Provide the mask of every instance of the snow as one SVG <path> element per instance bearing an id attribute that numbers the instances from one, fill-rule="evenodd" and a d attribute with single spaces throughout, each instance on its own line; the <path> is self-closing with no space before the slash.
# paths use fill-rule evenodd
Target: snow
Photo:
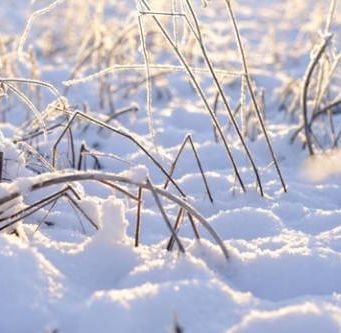
<path id="1" fill-rule="evenodd" d="M 144 68 L 136 20 L 136 1 L 106 0 L 98 2 L 73 0 L 68 2 L 58 1 L 58 5 L 35 19 L 23 47 L 25 58 L 32 46 L 42 80 L 50 82 L 62 92 L 72 111 L 82 111 L 132 136 L 169 171 L 173 160 L 187 134 L 192 135 L 214 202 L 210 202 L 192 151 L 187 147 L 179 159 L 173 178 L 186 196 L 186 201 L 202 215 L 222 239 L 229 255 L 227 261 L 219 246 L 198 221 L 194 221 L 201 237 L 198 241 L 186 214 L 178 234 L 186 253 L 181 255 L 176 244 L 172 251 L 165 251 L 171 236 L 151 193 L 145 188 L 142 193 L 140 244 L 135 248 L 135 237 L 138 184 L 145 185 L 148 177 L 158 188 L 163 188 L 166 178 L 144 152 L 122 136 L 79 120 L 72 125 L 76 167 L 81 144 L 85 142 L 92 152 L 104 153 L 97 156 L 102 170 L 92 174 L 129 178 L 132 184 L 115 182 L 124 192 L 93 180 L 56 184 L 36 190 L 36 186 L 56 177 L 85 174 L 72 169 L 69 134 L 60 143 L 56 169 L 51 164 L 51 149 L 62 131 L 62 126 L 47 132 L 47 142 L 40 138 L 28 140 L 21 144 L 15 142 L 40 126 L 25 106 L 11 94 L 0 98 L 0 151 L 4 153 L 3 180 L 0 185 L 0 228 L 9 216 L 69 186 L 68 193 L 77 206 L 66 197 L 60 197 L 51 209 L 51 203 L 0 232 L 0 332 L 187 332 L 262 333 L 341 332 L 341 150 L 332 146 L 333 133 L 326 131 L 327 117 L 313 127 L 323 147 L 312 158 L 302 147 L 303 131 L 291 145 L 290 140 L 301 122 L 300 108 L 291 114 L 279 110 L 288 81 L 301 82 L 311 57 L 311 51 L 319 40 L 318 31 L 324 29 L 330 1 L 254 0 L 233 1 L 255 85 L 265 91 L 265 123 L 289 192 L 284 193 L 271 160 L 264 135 L 250 125 L 247 143 L 258 167 L 265 195 L 261 197 L 249 162 L 224 113 L 222 103 L 218 101 L 218 116 L 245 185 L 246 193 L 241 190 L 223 146 L 215 142 L 210 118 L 184 72 L 178 68 L 153 81 L 152 95 L 156 150 L 149 132 L 145 85 L 133 86 L 145 78 Z M 13 0 L 2 0 L 0 11 L 0 77 L 31 77 L 33 69 L 27 59 L 21 64 L 17 58 L 17 47 L 31 12 L 50 6 L 54 1 L 23 1 L 13 12 Z M 240 71 L 238 56 L 223 1 L 207 1 L 206 7 L 193 0 L 198 12 L 209 54 L 216 68 Z M 65 119 L 62 112 L 52 104 L 51 93 L 41 88 L 41 96 L 26 87 L 24 91 L 34 102 L 48 128 Z M 180 66 L 169 48 L 156 31 L 149 36 L 151 62 L 161 65 Z M 204 68 L 198 47 L 190 46 L 190 34 L 178 19 L 180 45 L 193 68 Z M 225 77 L 224 88 L 233 111 L 243 98 L 239 79 Z M 95 60 L 103 56 L 110 65 L 140 65 L 139 70 L 120 70 L 82 80 L 108 66 Z M 139 110 L 110 120 L 110 104 L 105 89 L 110 90 L 115 110 L 133 105 Z M 212 106 L 216 91 L 207 72 L 197 75 Z M 335 40 L 327 54 L 332 58 L 338 52 L 341 18 L 337 14 L 332 25 Z M 172 225 L 180 209 L 175 202 L 159 196 Z M 103 47 L 72 77 L 71 73 L 86 52 L 101 44 L 105 40 Z M 338 65 L 330 92 L 331 98 L 339 95 L 341 71 Z M 156 10 L 167 10 L 170 1 L 148 1 Z M 105 58 L 123 31 L 127 39 L 107 58 Z M 92 171 L 95 159 L 90 155 L 83 155 L 85 168 Z M 166 191 L 181 198 L 176 188 L 171 183 Z M 34 148 L 47 164 L 41 163 L 28 147 Z M 144 18 L 145 29 L 152 29 L 152 18 Z M 340 130 L 340 119 L 334 115 L 334 130 Z M 76 82 L 66 92 L 63 82 Z M 11 202 L 2 200 L 13 194 L 18 194 Z M 179 11 L 186 1 L 177 0 Z M 95 229 L 85 215 L 100 229 Z M 338 0 L 336 13 L 341 12 Z"/>
<path id="2" fill-rule="evenodd" d="M 304 174 L 307 178 L 309 180 L 316 182 L 322 181 L 327 178 L 332 177 L 337 178 L 341 173 L 341 150 L 333 150 L 322 156 L 317 155 L 310 158 L 303 164 L 302 169 L 304 170 Z"/>
<path id="3" fill-rule="evenodd" d="M 101 228 L 100 233 L 99 231 L 95 237 L 98 242 L 106 241 L 113 242 L 124 242 L 127 236 L 126 231 L 128 223 L 124 215 L 125 207 L 123 203 L 114 196 L 110 196 L 102 203 Z"/>
<path id="4" fill-rule="evenodd" d="M 325 331 L 332 332 L 339 332 L 340 328 L 340 312 L 339 308 L 322 304 L 304 303 L 297 306 L 289 306 L 273 311 L 262 312 L 256 311 L 251 312 L 242 322 L 228 331 L 230 333 L 237 333 L 246 332 L 250 333 L 261 332 L 281 332 L 279 333 L 304 331 L 308 332 L 321 332 Z"/>

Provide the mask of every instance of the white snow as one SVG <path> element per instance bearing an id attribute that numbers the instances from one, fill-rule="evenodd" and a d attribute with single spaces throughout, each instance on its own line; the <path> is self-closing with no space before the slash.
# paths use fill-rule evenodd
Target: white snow
<path id="1" fill-rule="evenodd" d="M 59 198 L 52 210 L 50 204 L 0 232 L 0 332 L 82 333 L 104 332 L 283 333 L 339 333 L 341 327 L 341 149 L 329 149 L 310 158 L 299 138 L 291 145 L 290 140 L 301 119 L 300 110 L 292 115 L 278 110 L 282 100 L 281 91 L 292 78 L 302 80 L 310 58 L 310 52 L 324 26 L 330 1 L 318 0 L 249 0 L 233 1 L 253 78 L 265 92 L 265 122 L 288 189 L 284 194 L 270 157 L 263 134 L 247 142 L 258 167 L 265 195 L 261 197 L 249 162 L 227 119 L 220 99 L 217 112 L 248 192 L 242 193 L 222 145 L 215 142 L 210 118 L 183 71 L 175 70 L 153 81 L 152 98 L 157 154 L 149 136 L 145 84 L 129 86 L 144 79 L 143 59 L 139 47 L 135 1 L 103 0 L 103 14 L 100 5 L 89 0 L 73 0 L 62 3 L 34 20 L 23 50 L 34 49 L 42 79 L 50 82 L 64 92 L 62 82 L 85 77 L 105 68 L 106 64 L 99 66 L 96 60 L 111 49 L 123 31 L 126 38 L 112 56 L 111 65 L 141 65 L 139 70 L 120 70 L 70 87 L 67 98 L 69 105 L 82 112 L 88 104 L 92 115 L 103 121 L 108 120 L 110 106 L 104 88 L 110 90 L 116 109 L 134 105 L 140 110 L 107 122 L 133 136 L 168 170 L 186 134 L 192 134 L 214 201 L 210 202 L 192 151 L 187 146 L 172 176 L 187 196 L 186 200 L 203 215 L 221 238 L 229 253 L 229 261 L 224 257 L 218 245 L 200 224 L 196 223 L 201 239 L 197 241 L 187 215 L 177 233 L 187 253 L 181 255 L 176 244 L 172 251 L 166 251 L 170 233 L 150 192 L 144 188 L 142 195 L 140 245 L 135 247 L 135 235 L 137 202 L 120 191 L 91 180 L 55 185 L 36 191 L 31 186 L 51 178 L 52 165 L 45 166 L 13 140 L 26 136 L 33 126 L 25 117 L 26 108 L 11 94 L 0 98 L 0 116 L 12 102 L 13 106 L 0 120 L 0 150 L 5 155 L 3 179 L 0 185 L 0 199 L 17 192 L 22 195 L 0 206 L 0 228 L 5 218 L 69 185 L 81 196 L 80 201 L 70 192 L 82 212 L 65 197 Z M 103 171 L 131 179 L 133 183 L 145 183 L 147 178 L 162 189 L 166 178 L 146 155 L 129 140 L 108 130 L 101 130 L 83 120 L 72 125 L 76 167 L 81 143 L 86 142 L 88 148 L 107 156 L 97 156 Z M 32 68 L 17 60 L 17 46 L 30 13 L 53 3 L 46 1 L 23 1 L 2 0 L 0 8 L 0 80 L 8 75 L 30 77 Z M 198 1 L 191 1 L 197 8 L 210 57 L 217 68 L 241 71 L 224 1 L 205 1 L 206 7 Z M 150 35 L 150 59 L 160 65 L 180 65 L 158 32 Z M 190 34 L 178 18 L 180 43 L 194 68 L 203 68 L 202 57 L 197 57 L 198 47 L 190 46 Z M 70 142 L 67 134 L 59 146 L 56 176 L 71 174 Z M 52 147 L 63 128 L 48 131 L 47 142 L 37 139 L 27 140 L 50 164 Z M 240 81 L 226 77 L 224 89 L 234 110 L 240 99 Z M 71 78 L 72 71 L 85 53 L 100 43 L 102 37 L 106 46 Z M 53 107 L 50 93 L 42 88 L 42 100 L 37 99 L 34 91 L 24 90 L 39 107 L 40 112 Z M 216 91 L 208 74 L 199 73 L 200 80 L 209 103 L 213 105 Z M 173 225 L 179 206 L 161 197 L 162 204 Z M 47 128 L 62 119 L 60 109 L 45 115 Z M 338 51 L 341 17 L 336 15 L 333 26 L 335 35 L 334 52 Z M 118 183 L 130 196 L 138 197 L 138 186 Z M 148 1 L 157 10 L 166 10 L 171 2 Z M 95 159 L 91 154 L 83 156 L 87 170 L 93 169 Z M 337 68 L 332 93 L 338 93 L 341 77 Z M 329 143 L 332 134 L 320 130 L 322 144 Z M 171 183 L 167 189 L 174 195 L 180 194 Z M 147 29 L 153 28 L 150 17 L 144 19 Z M 98 232 L 84 216 L 83 212 L 99 227 Z M 341 122 L 335 115 L 335 129 L 340 130 Z M 186 1 L 175 0 L 179 10 Z M 111 83 L 110 87 L 100 86 L 99 82 Z M 118 156 L 128 163 L 109 157 Z M 340 12 L 340 0 L 336 12 Z"/>

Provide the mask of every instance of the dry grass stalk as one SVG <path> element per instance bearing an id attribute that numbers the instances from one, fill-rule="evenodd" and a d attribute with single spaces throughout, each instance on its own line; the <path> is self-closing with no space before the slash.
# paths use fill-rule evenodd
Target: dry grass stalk
<path id="1" fill-rule="evenodd" d="M 147 155 L 147 156 L 159 169 L 170 181 L 183 196 L 185 196 L 184 192 L 180 188 L 172 177 L 168 175 L 167 171 L 164 168 L 157 160 L 139 140 L 134 136 L 130 133 L 122 129 L 118 129 L 111 126 L 105 123 L 79 111 L 75 111 L 72 115 L 64 128 L 62 132 L 54 144 L 52 150 L 52 164 L 55 168 L 56 163 L 57 151 L 58 146 L 65 134 L 69 129 L 77 117 L 83 118 L 84 119 L 91 123 L 96 124 L 96 125 L 107 129 L 126 138 L 133 143 Z"/>
<path id="2" fill-rule="evenodd" d="M 181 145 L 168 173 L 171 177 L 173 176 L 175 169 L 180 157 L 184 150 L 186 146 L 186 144 L 189 144 L 191 149 L 193 152 L 199 169 L 205 186 L 206 192 L 211 202 L 213 203 L 213 198 L 209 187 L 208 182 L 206 177 L 201 163 L 196 149 L 191 135 L 189 133 L 185 138 Z M 167 179 L 164 185 L 164 189 L 168 189 L 167 188 L 169 184 L 169 179 Z"/>
<path id="3" fill-rule="evenodd" d="M 156 187 L 147 182 L 138 182 L 125 177 L 119 176 L 111 173 L 97 172 L 71 172 L 73 173 L 55 174 L 50 174 L 48 178 L 46 175 L 38 176 L 32 181 L 32 185 L 26 191 L 31 192 L 44 188 L 55 185 L 75 182 L 80 181 L 88 181 L 90 180 L 98 182 L 104 181 L 117 182 L 135 186 L 152 191 L 158 195 L 163 197 L 169 200 L 183 209 L 200 223 L 205 230 L 209 233 L 220 248 L 226 259 L 229 259 L 229 255 L 226 247 L 220 237 L 204 217 L 183 198 L 172 194 L 169 192 L 158 187 Z M 20 197 L 22 194 L 20 191 L 14 190 L 15 191 L 0 198 L 0 206 L 9 203 L 13 200 Z"/>

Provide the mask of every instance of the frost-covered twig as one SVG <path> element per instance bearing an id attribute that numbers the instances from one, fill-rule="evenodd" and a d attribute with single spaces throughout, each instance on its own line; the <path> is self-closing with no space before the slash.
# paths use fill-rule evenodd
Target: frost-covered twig
<path id="1" fill-rule="evenodd" d="M 140 37 L 142 52 L 145 64 L 146 84 L 146 98 L 147 112 L 149 132 L 151 139 L 153 145 L 157 153 L 154 123 L 152 104 L 152 85 L 150 68 L 150 64 L 148 52 L 146 42 L 146 33 L 144 28 L 143 17 L 142 15 L 138 15 L 138 22 Z"/>
<path id="2" fill-rule="evenodd" d="M 113 72 L 128 71 L 134 70 L 135 71 L 145 71 L 145 65 L 140 64 L 122 65 L 114 65 L 94 73 L 87 76 L 76 79 L 72 79 L 61 82 L 67 87 L 79 84 L 83 84 L 94 80 L 102 77 L 108 74 Z M 186 71 L 183 66 L 170 65 L 150 64 L 149 67 L 151 69 L 161 71 L 166 71 L 177 72 Z M 228 77 L 235 77 L 237 78 L 242 76 L 244 73 L 236 71 L 231 71 L 220 69 L 216 69 L 217 74 Z M 197 73 L 205 74 L 210 73 L 208 69 L 189 66 L 192 72 Z"/>
<path id="3" fill-rule="evenodd" d="M 58 100 L 61 104 L 64 110 L 68 109 L 67 108 L 66 103 L 64 99 L 56 88 L 51 84 L 47 82 L 39 80 L 28 79 L 24 78 L 14 77 L 0 77 L 0 82 L 7 83 L 21 83 L 31 85 L 29 84 L 41 86 L 47 88 Z"/>
<path id="4" fill-rule="evenodd" d="M 251 81 L 248 67 L 245 53 L 238 26 L 230 0 L 224 0 L 227 7 L 230 18 L 231 19 L 239 51 L 244 72 L 244 75 L 251 99 L 263 133 L 269 150 L 277 172 L 284 191 L 286 192 L 287 190 L 280 168 L 267 132 L 262 116 L 255 94 L 252 85 Z"/>
<path id="5" fill-rule="evenodd" d="M 55 0 L 46 7 L 43 8 L 34 12 L 29 18 L 19 41 L 18 52 L 18 56 L 21 61 L 25 60 L 24 59 L 24 46 L 26 41 L 28 37 L 32 26 L 34 22 L 38 17 L 43 15 L 54 9 L 56 7 L 66 1 L 67 0 Z"/>
<path id="6" fill-rule="evenodd" d="M 69 190 L 76 196 L 79 201 L 80 199 L 77 193 L 73 190 L 71 186 L 68 185 L 63 189 L 48 196 L 26 207 L 11 215 L 3 217 L 0 220 L 0 231 L 4 230 L 12 226 L 24 218 L 33 214 L 37 211 L 54 202 L 55 202 L 62 197 L 66 197 L 82 214 L 90 223 L 98 231 L 98 227 L 92 220 L 84 211 L 80 206 L 68 193 Z M 1 223 L 6 221 L 9 220 L 9 222 L 6 222 L 3 226 Z"/>
<path id="7" fill-rule="evenodd" d="M 333 35 L 329 34 L 329 35 L 324 36 L 323 40 L 318 49 L 315 56 L 312 59 L 307 69 L 302 85 L 302 94 L 301 101 L 303 117 L 303 122 L 307 147 L 310 155 L 314 155 L 314 150 L 312 145 L 311 136 L 311 130 L 309 125 L 308 112 L 308 95 L 311 79 L 315 69 L 327 46 Z"/>
<path id="8" fill-rule="evenodd" d="M 152 12 L 151 9 L 145 0 L 141 0 L 141 1 L 148 11 L 161 32 L 181 62 L 189 76 L 194 86 L 204 105 L 210 116 L 213 123 L 216 127 L 221 138 L 225 149 L 230 161 L 231 161 L 233 168 L 240 185 L 245 193 L 246 189 L 241 177 L 237 166 L 233 156 L 226 138 L 222 130 L 218 120 L 208 102 L 204 92 L 198 82 L 194 74 L 181 51 L 179 49 L 175 44 L 171 37 L 163 25 L 158 18 L 157 15 Z"/>
<path id="9" fill-rule="evenodd" d="M 196 30 L 198 36 L 197 40 L 201 49 L 202 54 L 205 60 L 206 64 L 210 71 L 212 78 L 219 93 L 222 99 L 225 109 L 241 143 L 255 175 L 257 183 L 259 187 L 261 195 L 264 195 L 263 188 L 258 170 L 253 157 L 246 143 L 244 138 L 234 117 L 230 106 L 221 84 L 215 72 L 214 66 L 209 58 L 203 39 L 198 19 L 194 10 L 191 4 L 190 0 L 185 0 L 194 22 Z"/>
<path id="10" fill-rule="evenodd" d="M 84 119 L 91 123 L 92 123 L 107 129 L 126 138 L 136 145 L 140 149 L 144 152 L 147 156 L 159 169 L 170 181 L 183 196 L 185 196 L 184 192 L 180 188 L 172 177 L 168 175 L 167 171 L 164 168 L 157 160 L 139 140 L 132 134 L 123 129 L 119 129 L 111 126 L 97 119 L 79 111 L 75 111 L 72 115 L 60 135 L 57 139 L 52 148 L 52 165 L 54 166 L 56 165 L 57 149 L 60 142 L 73 123 L 76 118 L 79 117 Z"/>
<path id="11" fill-rule="evenodd" d="M 39 112 L 35 106 L 30 100 L 29 98 L 13 85 L 7 82 L 8 83 L 4 83 L 9 89 L 11 91 L 23 102 L 34 115 L 36 119 L 37 119 L 41 126 L 43 131 L 45 141 L 47 138 L 47 133 L 46 126 Z"/>
<path id="12" fill-rule="evenodd" d="M 136 186 L 141 186 L 143 189 L 152 190 L 151 185 L 145 182 L 141 182 L 111 173 L 97 172 L 73 172 L 69 173 L 56 173 L 40 175 L 32 178 L 31 183 L 23 192 L 17 187 L 19 185 L 14 182 L 12 191 L 0 198 L 0 206 L 20 197 L 21 196 L 34 191 L 55 185 L 80 181 L 95 181 L 99 182 L 103 181 L 118 182 Z M 169 200 L 182 208 L 199 222 L 202 226 L 212 237 L 221 249 L 226 259 L 229 259 L 229 255 L 227 249 L 222 240 L 213 228 L 203 216 L 183 198 L 175 195 L 167 191 L 153 185 L 153 190 L 159 195 Z"/>

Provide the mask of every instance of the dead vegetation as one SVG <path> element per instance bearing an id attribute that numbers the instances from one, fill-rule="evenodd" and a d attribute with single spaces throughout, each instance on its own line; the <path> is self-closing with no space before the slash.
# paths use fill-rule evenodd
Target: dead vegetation
<path id="1" fill-rule="evenodd" d="M 242 191 L 246 192 L 250 184 L 244 179 L 229 140 L 231 136 L 238 141 L 253 172 L 255 182 L 261 196 L 265 195 L 260 169 L 254 158 L 250 143 L 262 137 L 265 141 L 268 153 L 282 189 L 288 191 L 266 128 L 264 92 L 253 80 L 235 13 L 230 1 L 225 0 L 226 22 L 234 33 L 235 52 L 239 54 L 239 67 L 218 68 L 212 59 L 205 25 L 201 23 L 200 10 L 194 2 L 187 0 L 173 2 L 172 6 L 156 9 L 146 0 L 139 0 L 135 15 L 130 15 L 123 21 L 114 15 L 110 18 L 105 15 L 105 1 L 81 6 L 85 19 L 75 20 L 72 12 L 77 9 L 77 2 L 58 0 L 32 13 L 19 40 L 2 36 L 0 42 L 1 76 L 1 119 L 6 122 L 12 112 L 22 112 L 22 126 L 12 141 L 25 155 L 26 167 L 36 174 L 36 180 L 42 174 L 50 179 L 40 181 L 31 186 L 31 191 L 53 184 L 59 184 L 61 189 L 30 205 L 25 206 L 15 213 L 2 209 L 0 227 L 2 231 L 45 206 L 51 211 L 58 200 L 67 200 L 74 209 L 96 229 L 96 224 L 83 212 L 79 203 L 83 200 L 72 187 L 71 182 L 92 179 L 99 185 L 110 186 L 136 203 L 135 247 L 140 244 L 141 210 L 144 189 L 150 191 L 170 233 L 167 249 L 171 250 L 176 243 L 181 252 L 185 250 L 177 233 L 186 217 L 191 225 L 195 239 L 201 237 L 195 223 L 201 223 L 221 247 L 227 258 L 227 251 L 219 237 L 206 221 L 186 200 L 188 194 L 180 186 L 174 176 L 174 171 L 181 155 L 187 145 L 194 153 L 193 168 L 200 170 L 204 191 L 212 204 L 214 201 L 214 193 L 211 188 L 193 138 L 190 134 L 185 137 L 174 159 L 167 165 L 158 151 L 155 118 L 159 112 L 153 104 L 155 92 L 173 97 L 171 91 L 166 89 L 164 83 L 168 75 L 181 75 L 191 84 L 201 101 L 203 110 L 210 121 L 216 143 L 224 147 L 226 159 Z M 309 67 L 302 90 L 301 103 L 292 93 L 293 82 L 284 93 L 285 97 L 284 107 L 291 113 L 299 103 L 303 109 L 303 122 L 295 137 L 301 132 L 305 133 L 308 150 L 313 154 L 314 127 L 317 120 L 328 116 L 333 145 L 336 147 L 341 135 L 333 126 L 333 117 L 339 113 L 339 100 L 335 95 L 331 82 L 340 57 L 331 51 L 333 37 L 330 33 L 332 23 L 328 23 L 321 46 Z M 103 169 L 102 158 L 106 157 L 121 162 L 130 168 L 131 162 L 113 152 L 105 152 L 83 140 L 79 140 L 79 134 L 89 131 L 96 125 L 98 135 L 105 131 L 124 138 L 146 156 L 165 178 L 164 187 L 154 185 L 151 179 L 138 183 L 112 174 Z M 60 58 L 67 59 L 61 68 L 69 67 L 63 88 L 57 88 L 41 79 L 41 74 L 48 57 L 49 63 L 57 64 Z M 123 117 L 147 112 L 149 132 L 148 140 L 130 131 L 120 121 Z M 97 88 L 88 93 L 96 96 L 96 105 L 89 106 L 85 99 L 83 105 L 71 105 L 70 101 L 78 86 L 90 83 Z M 178 213 L 173 224 L 168 216 L 159 196 L 178 205 Z M 145 89 L 146 103 L 143 109 L 137 104 L 125 103 L 127 96 L 131 98 Z M 11 184 L 17 180 L 6 178 L 6 154 L 0 154 L 1 180 Z M 231 100 L 226 88 L 238 81 L 240 85 L 239 100 Z M 46 22 L 52 17 L 57 21 L 63 19 L 65 24 L 59 29 L 46 29 Z M 31 44 L 30 36 L 33 29 L 45 29 L 37 41 Z M 0 199 L 3 206 L 23 193 L 15 192 Z M 311 91 L 316 90 L 313 113 L 309 111 Z M 205 89 L 202 84 L 203 76 L 211 82 L 211 90 Z M 172 60 L 166 64 L 157 61 L 164 53 Z M 67 175 L 57 173 L 64 168 L 69 169 Z M 66 29 L 71 29 L 68 38 L 64 38 Z M 75 37 L 75 31 L 81 32 L 80 40 Z M 220 120 L 222 115 L 227 120 L 223 125 Z M 174 188 L 179 196 L 172 194 Z M 96 108 L 104 112 L 96 112 Z"/>

